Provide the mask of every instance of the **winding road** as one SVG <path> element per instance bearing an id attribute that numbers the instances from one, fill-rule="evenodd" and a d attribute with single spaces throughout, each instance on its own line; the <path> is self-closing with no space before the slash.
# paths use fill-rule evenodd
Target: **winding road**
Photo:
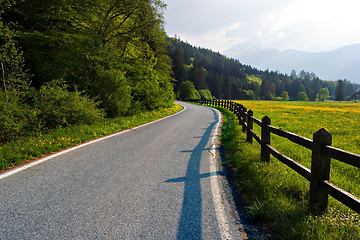
<path id="1" fill-rule="evenodd" d="M 32 163 L 0 174 L 0 239 L 243 239 L 239 229 L 240 224 L 224 190 L 227 183 L 221 168 L 218 155 L 218 137 L 221 127 L 221 114 L 215 110 L 207 107 L 181 103 L 185 107 L 182 112 L 159 121 L 96 140 L 39 160 Z"/>

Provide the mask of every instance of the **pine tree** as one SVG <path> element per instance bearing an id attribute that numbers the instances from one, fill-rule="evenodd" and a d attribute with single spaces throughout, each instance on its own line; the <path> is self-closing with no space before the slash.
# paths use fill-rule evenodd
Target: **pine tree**
<path id="1" fill-rule="evenodd" d="M 345 92 L 346 88 L 345 83 L 343 80 L 339 80 L 338 79 L 337 84 L 335 92 L 335 100 L 338 101 L 344 101 L 345 99 Z"/>

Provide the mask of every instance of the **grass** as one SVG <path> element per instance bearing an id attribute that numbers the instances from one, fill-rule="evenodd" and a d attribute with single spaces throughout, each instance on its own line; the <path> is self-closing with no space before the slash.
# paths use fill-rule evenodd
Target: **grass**
<path id="1" fill-rule="evenodd" d="M 246 134 L 242 132 L 237 120 L 233 114 L 226 110 L 222 110 L 224 115 L 224 124 L 221 142 L 224 148 L 228 164 L 233 168 L 237 183 L 247 202 L 250 216 L 261 223 L 270 230 L 269 239 L 360 239 L 360 216 L 356 213 L 334 199 L 330 197 L 328 211 L 323 214 L 315 214 L 311 212 L 308 204 L 309 192 L 309 182 L 294 171 L 276 159 L 272 157 L 270 163 L 266 164 L 260 161 L 260 147 L 255 140 L 253 144 L 246 143 Z M 260 119 L 266 115 L 272 119 L 272 125 L 303 136 L 312 139 L 312 134 L 323 127 L 333 134 L 333 146 L 360 154 L 359 136 L 360 132 L 359 120 L 360 105 L 348 103 L 283 102 L 247 101 L 240 101 L 244 106 L 254 111 L 254 116 Z M 330 180 L 342 188 L 360 198 L 360 185 L 359 169 L 332 160 Z M 270 144 L 284 154 L 310 168 L 311 158 L 311 152 L 283 138 L 273 136 Z M 260 136 L 260 128 L 254 129 Z"/>
<path id="2" fill-rule="evenodd" d="M 0 145 L 0 170 L 7 169 L 32 159 L 35 159 L 48 154 L 94 139 L 117 132 L 150 122 L 164 117 L 180 111 L 182 107 L 174 104 L 171 108 L 160 109 L 152 111 L 140 113 L 133 116 L 125 117 L 120 117 L 113 119 L 104 119 L 104 121 L 91 125 L 84 125 L 72 126 L 68 128 L 60 128 L 44 133 L 40 133 L 34 136 Z"/>

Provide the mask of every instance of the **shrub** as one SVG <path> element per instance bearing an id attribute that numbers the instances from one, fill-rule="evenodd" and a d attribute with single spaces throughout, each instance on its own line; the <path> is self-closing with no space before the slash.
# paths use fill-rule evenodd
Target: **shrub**
<path id="1" fill-rule="evenodd" d="M 306 93 L 307 92 L 299 92 L 298 96 L 298 100 L 301 101 L 309 101 L 309 99 Z"/>
<path id="2" fill-rule="evenodd" d="M 284 91 L 283 91 L 281 95 L 281 97 L 282 97 L 284 101 L 288 101 L 289 100 L 289 96 L 288 92 Z"/>
<path id="3" fill-rule="evenodd" d="M 284 98 L 282 97 L 276 97 L 272 100 L 279 101 L 284 101 Z"/>
<path id="4" fill-rule="evenodd" d="M 205 89 L 204 90 L 200 90 L 198 91 L 202 100 L 213 100 L 213 97 L 210 91 L 211 90 Z"/>
<path id="5" fill-rule="evenodd" d="M 178 94 L 180 99 L 189 100 L 200 99 L 200 95 L 196 89 L 195 88 L 194 84 L 190 81 L 186 81 L 182 83 L 181 83 L 179 87 L 179 91 Z"/>
<path id="6" fill-rule="evenodd" d="M 131 105 L 130 87 L 125 76 L 123 72 L 119 70 L 99 70 L 97 73 L 97 79 L 93 89 L 93 95 L 95 95 L 99 98 L 100 102 L 100 107 L 104 109 L 108 117 L 114 117 L 122 115 L 125 115 L 128 111 Z"/>
<path id="7" fill-rule="evenodd" d="M 22 104 L 20 100 L 19 94 L 15 91 L 10 91 L 6 93 L 0 90 L 0 142 L 3 143 L 13 140 L 19 137 L 24 134 L 24 130 L 29 123 L 31 117 L 30 112 L 26 106 L 26 105 Z"/>
<path id="8" fill-rule="evenodd" d="M 60 80 L 54 80 L 41 87 L 35 99 L 35 107 L 39 109 L 39 120 L 42 125 L 47 128 L 55 128 L 61 126 L 66 126 L 74 124 L 90 124 L 100 120 L 103 116 L 102 111 L 97 108 L 97 103 L 85 96 L 81 95 L 79 91 L 71 92 L 67 91 L 67 85 Z"/>

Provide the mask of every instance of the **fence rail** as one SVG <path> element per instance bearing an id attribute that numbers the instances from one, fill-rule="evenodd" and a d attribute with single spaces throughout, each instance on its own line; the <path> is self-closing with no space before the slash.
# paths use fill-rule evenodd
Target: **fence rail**
<path id="1" fill-rule="evenodd" d="M 270 162 L 270 154 L 305 178 L 310 182 L 310 204 L 315 206 L 322 211 L 327 210 L 328 200 L 328 195 L 330 195 L 356 212 L 360 214 L 360 199 L 353 195 L 347 192 L 330 182 L 330 159 L 332 158 L 355 167 L 360 168 L 360 155 L 342 150 L 331 146 L 332 140 L 332 136 L 325 129 L 321 129 L 317 132 L 313 134 L 313 140 L 282 130 L 271 125 L 271 119 L 266 116 L 260 120 L 254 117 L 252 111 L 240 104 L 229 100 L 215 100 L 209 101 L 201 99 L 199 103 L 226 108 L 233 112 L 238 117 L 239 123 L 242 127 L 242 131 L 247 133 L 247 141 L 252 143 L 254 138 L 260 144 L 261 148 L 261 159 L 266 162 Z M 270 145 L 271 133 L 285 138 L 312 151 L 311 170 L 290 158 L 284 155 Z M 261 127 L 261 136 L 258 136 L 253 129 L 253 122 Z"/>

